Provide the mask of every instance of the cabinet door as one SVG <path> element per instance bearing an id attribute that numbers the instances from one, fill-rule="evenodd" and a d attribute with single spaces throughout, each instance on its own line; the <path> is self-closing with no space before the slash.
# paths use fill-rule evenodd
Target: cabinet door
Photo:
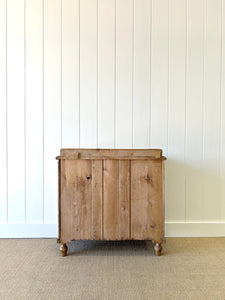
<path id="1" fill-rule="evenodd" d="M 103 229 L 103 238 L 107 240 L 118 240 L 129 239 L 130 235 L 130 160 L 104 160 L 103 163 Z"/>
<path id="2" fill-rule="evenodd" d="M 61 239 L 62 242 L 68 242 L 73 239 L 77 240 L 82 239 L 101 239 L 101 222 L 102 218 L 101 214 L 102 196 L 102 160 L 61 160 L 61 183 L 60 211 L 61 219 L 60 217 Z"/>
<path id="3" fill-rule="evenodd" d="M 132 160 L 131 163 L 131 238 L 136 239 L 151 239 L 157 242 L 161 242 L 163 238 L 164 220 L 163 194 L 162 179 L 162 160 Z"/>

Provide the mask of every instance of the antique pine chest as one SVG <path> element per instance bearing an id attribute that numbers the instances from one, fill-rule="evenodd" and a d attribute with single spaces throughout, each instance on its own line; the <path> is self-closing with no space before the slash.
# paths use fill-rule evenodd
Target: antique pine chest
<path id="1" fill-rule="evenodd" d="M 138 150 L 116 149 L 61 149 L 60 154 L 57 158 L 59 161 L 59 231 L 58 242 L 61 243 L 60 250 L 63 256 L 67 255 L 67 243 L 73 240 L 151 240 L 155 244 L 154 248 L 156 255 L 161 255 L 162 246 L 161 245 L 164 239 L 164 160 L 166 159 L 162 154 L 162 150 L 158 149 L 142 149 Z"/>

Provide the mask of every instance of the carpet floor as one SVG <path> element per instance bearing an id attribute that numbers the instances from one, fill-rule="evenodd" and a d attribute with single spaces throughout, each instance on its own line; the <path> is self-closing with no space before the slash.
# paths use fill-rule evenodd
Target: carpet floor
<path id="1" fill-rule="evenodd" d="M 58 249 L 59 247 L 55 239 L 0 239 L 0 299 L 61 299 L 92 300 L 128 300 L 169 299 L 173 300 L 192 299 L 199 299 L 225 300 L 225 238 L 167 238 L 163 248 L 163 255 L 157 258 L 154 254 L 152 242 L 136 241 L 110 242 L 80 241 L 73 241 L 69 246 L 67 257 L 62 257 Z"/>

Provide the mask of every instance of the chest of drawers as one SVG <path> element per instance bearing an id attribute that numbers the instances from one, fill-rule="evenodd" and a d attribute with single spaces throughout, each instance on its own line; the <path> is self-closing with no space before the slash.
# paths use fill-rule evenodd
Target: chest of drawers
<path id="1" fill-rule="evenodd" d="M 59 231 L 58 242 L 61 243 L 60 250 L 63 256 L 67 256 L 67 243 L 73 240 L 153 240 L 156 255 L 161 255 L 162 245 L 164 237 L 164 161 L 166 158 L 162 156 L 162 150 L 158 149 L 142 149 L 138 150 L 118 149 L 61 149 L 60 156 L 57 157 L 59 165 L 59 199 L 58 203 Z"/>

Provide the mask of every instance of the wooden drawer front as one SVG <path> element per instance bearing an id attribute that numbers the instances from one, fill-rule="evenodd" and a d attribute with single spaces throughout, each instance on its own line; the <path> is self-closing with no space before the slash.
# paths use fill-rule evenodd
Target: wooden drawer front
<path id="1" fill-rule="evenodd" d="M 73 239 L 77 240 L 81 239 L 110 240 L 133 239 L 151 239 L 158 240 L 163 238 L 163 206 L 162 183 L 162 160 L 92 160 L 77 160 L 61 160 L 60 207 L 60 227 L 61 231 L 60 236 L 62 242 L 68 242 Z"/>
<path id="2" fill-rule="evenodd" d="M 164 209 L 163 205 L 162 174 L 162 165 L 161 161 L 145 160 L 147 161 L 139 160 L 132 160 L 131 163 L 131 235 L 133 239 L 152 239 L 158 241 L 163 238 Z"/>

